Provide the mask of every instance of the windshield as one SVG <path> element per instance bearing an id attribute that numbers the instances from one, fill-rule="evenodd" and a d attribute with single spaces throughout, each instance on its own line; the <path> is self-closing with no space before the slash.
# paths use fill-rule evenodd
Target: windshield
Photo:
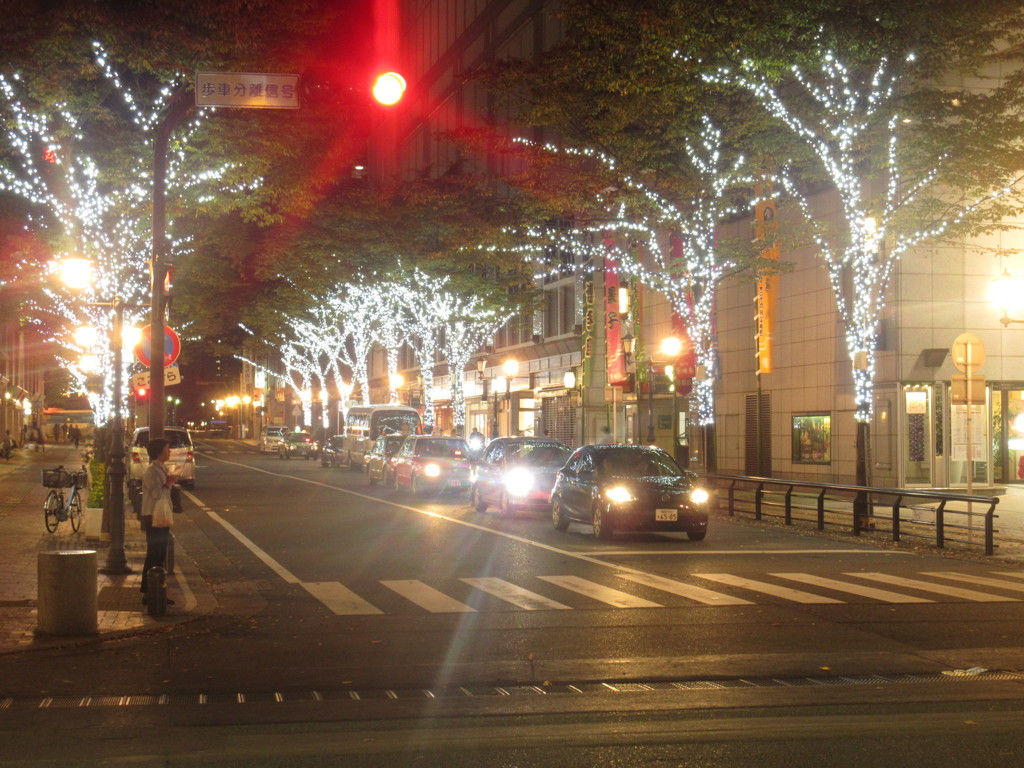
<path id="1" fill-rule="evenodd" d="M 191 448 L 192 444 L 187 432 L 179 430 L 171 430 L 165 429 L 164 437 L 169 443 L 171 449 Z M 135 445 L 141 447 L 147 446 L 149 441 L 149 430 L 138 433 L 135 439 Z"/>
<path id="2" fill-rule="evenodd" d="M 507 461 L 534 467 L 549 466 L 560 466 L 564 464 L 571 452 L 568 447 L 560 443 L 542 443 L 538 444 L 525 444 L 509 446 L 508 450 Z"/>
<path id="3" fill-rule="evenodd" d="M 620 477 L 658 477 L 682 475 L 682 471 L 670 456 L 660 451 L 650 450 L 639 450 L 624 448 L 604 451 L 595 454 L 594 459 L 598 470 L 606 475 Z"/>
<path id="4" fill-rule="evenodd" d="M 465 441 L 458 439 L 433 439 L 418 441 L 416 448 L 416 455 L 422 457 L 447 458 L 460 458 L 466 455 L 468 449 Z"/>
<path id="5" fill-rule="evenodd" d="M 411 412 L 394 411 L 377 414 L 374 434 L 378 435 L 382 433 L 393 433 L 416 434 L 419 424 L 419 414 Z"/>

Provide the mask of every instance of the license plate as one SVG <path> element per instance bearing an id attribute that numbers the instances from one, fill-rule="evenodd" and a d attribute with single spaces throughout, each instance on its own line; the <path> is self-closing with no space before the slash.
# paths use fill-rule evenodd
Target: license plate
<path id="1" fill-rule="evenodd" d="M 673 522 L 678 521 L 678 509 L 657 509 L 655 513 L 655 521 L 671 521 Z"/>

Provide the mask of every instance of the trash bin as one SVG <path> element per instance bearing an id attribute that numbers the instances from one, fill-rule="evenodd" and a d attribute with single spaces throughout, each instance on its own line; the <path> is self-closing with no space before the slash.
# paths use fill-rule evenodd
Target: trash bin
<path id="1" fill-rule="evenodd" d="M 37 558 L 37 634 L 70 636 L 98 634 L 97 572 L 98 568 L 97 552 L 93 550 L 42 551 Z"/>

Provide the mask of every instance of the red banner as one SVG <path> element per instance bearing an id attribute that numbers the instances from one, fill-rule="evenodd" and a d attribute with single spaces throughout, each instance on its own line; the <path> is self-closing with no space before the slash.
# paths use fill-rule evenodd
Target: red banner
<path id="1" fill-rule="evenodd" d="M 611 256 L 606 254 L 605 259 L 605 321 L 608 385 L 623 385 L 629 380 L 622 342 L 621 318 L 619 311 L 619 294 L 620 282 L 617 263 Z M 610 247 L 613 242 L 605 240 L 606 247 Z"/>

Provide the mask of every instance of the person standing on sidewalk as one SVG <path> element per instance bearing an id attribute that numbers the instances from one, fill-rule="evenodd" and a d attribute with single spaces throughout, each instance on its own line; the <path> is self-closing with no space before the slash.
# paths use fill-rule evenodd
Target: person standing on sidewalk
<path id="1" fill-rule="evenodd" d="M 146 534 L 147 550 L 145 562 L 142 573 L 141 588 L 143 602 L 146 602 L 148 572 L 155 566 L 165 567 L 168 544 L 170 536 L 170 527 L 153 526 L 153 511 L 158 499 L 169 497 L 171 488 L 177 479 L 169 475 L 166 464 L 170 457 L 170 442 L 165 439 L 153 439 L 147 444 L 146 449 L 151 461 L 142 479 L 142 527 Z M 174 604 L 173 600 L 167 598 L 167 604 Z"/>

